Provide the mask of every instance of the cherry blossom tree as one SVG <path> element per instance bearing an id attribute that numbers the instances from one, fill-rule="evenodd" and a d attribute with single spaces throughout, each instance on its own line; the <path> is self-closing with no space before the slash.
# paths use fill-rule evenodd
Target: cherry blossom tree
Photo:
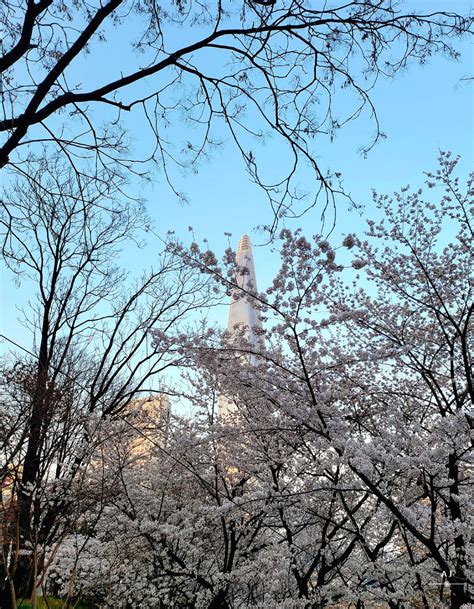
<path id="1" fill-rule="evenodd" d="M 156 331 L 155 340 L 160 349 L 179 347 L 183 377 L 179 394 L 195 407 L 193 420 L 175 419 L 167 444 L 152 442 L 147 461 L 103 459 L 104 466 L 91 469 L 86 483 L 101 489 L 102 480 L 113 480 L 112 491 L 97 507 L 84 510 L 75 530 L 70 530 L 50 564 L 50 578 L 64 595 L 94 597 L 112 606 L 245 607 L 391 607 L 457 607 L 472 602 L 471 539 L 470 435 L 472 424 L 472 178 L 464 189 L 456 175 L 457 159 L 442 153 L 438 170 L 427 176 L 426 190 L 404 189 L 393 197 L 374 195 L 380 219 L 369 222 L 366 235 L 347 235 L 337 247 L 319 234 L 309 240 L 299 231 L 284 230 L 280 236 L 281 269 L 266 292 L 247 291 L 263 320 L 262 340 L 249 343 L 246 332 L 226 334 L 214 327 L 173 335 Z M 212 252 L 173 243 L 173 254 L 238 297 L 234 253 L 229 249 L 220 263 Z M 235 404 L 225 416 L 217 417 L 219 398 Z"/>
<path id="2" fill-rule="evenodd" d="M 124 242 L 139 245 L 146 217 L 140 206 L 121 199 L 105 180 L 79 179 L 59 157 L 44 160 L 39 170 L 36 163 L 4 193 L 0 206 L 1 250 L 3 261 L 15 280 L 31 288 L 31 299 L 23 311 L 23 323 L 30 342 L 26 345 L 12 342 L 14 349 L 2 365 L 2 393 L 1 480 L 9 482 L 6 497 L 9 515 L 2 538 L 2 561 L 0 565 L 3 607 L 16 607 L 15 598 L 29 597 L 41 575 L 46 547 L 62 536 L 62 526 L 68 527 L 69 487 L 75 485 L 93 446 L 99 420 L 125 410 L 133 399 L 153 389 L 152 381 L 179 357 L 172 349 L 152 349 L 148 332 L 153 328 L 165 330 L 173 329 L 188 312 L 212 300 L 211 286 L 170 254 L 164 253 L 141 279 L 130 280 L 117 262 Z"/>
<path id="3" fill-rule="evenodd" d="M 264 426 L 283 439 L 283 430 L 295 426 L 311 439 L 291 445 L 300 455 L 312 455 L 316 472 L 326 471 L 318 455 L 333 456 L 332 483 L 356 540 L 354 547 L 369 557 L 372 566 L 359 569 L 360 583 L 368 573 L 376 584 L 371 593 L 391 603 L 414 602 L 415 597 L 426 607 L 447 597 L 454 608 L 470 601 L 468 560 L 470 539 L 469 435 L 472 424 L 472 178 L 464 190 L 455 174 L 457 159 L 442 153 L 439 170 L 427 176 L 428 201 L 422 189 L 411 192 L 407 188 L 393 197 L 373 195 L 382 214 L 380 221 L 370 221 L 366 237 L 347 235 L 342 246 L 354 256 L 349 266 L 338 249 L 320 236 L 308 241 L 300 232 L 282 231 L 282 268 L 265 294 L 250 293 L 267 324 L 264 352 L 250 344 L 218 345 L 218 337 L 210 333 L 203 362 L 229 352 L 252 353 L 261 363 L 256 367 L 243 364 L 241 374 L 223 372 L 225 395 L 238 396 L 254 391 L 273 404 Z M 344 490 L 356 487 L 361 498 L 368 492 L 367 506 L 378 508 L 376 534 L 365 536 L 361 525 L 369 512 L 349 506 Z M 262 400 L 251 396 L 253 407 L 247 418 L 261 427 Z M 207 270 L 229 289 L 239 289 L 216 264 Z M 349 594 L 354 598 L 354 578 L 345 576 Z M 191 252 L 197 266 L 209 256 Z M 348 283 L 346 266 L 352 267 L 353 281 Z"/>

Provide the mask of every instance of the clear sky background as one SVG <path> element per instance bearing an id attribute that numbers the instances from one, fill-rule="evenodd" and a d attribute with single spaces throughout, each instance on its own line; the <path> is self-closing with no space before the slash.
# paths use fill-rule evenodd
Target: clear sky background
<path id="1" fill-rule="evenodd" d="M 438 55 L 423 67 L 414 63 L 392 80 L 379 79 L 371 95 L 377 110 L 381 129 L 386 135 L 364 159 L 359 150 L 370 142 L 375 127 L 367 113 L 338 131 L 334 142 L 322 136 L 316 142 L 317 155 L 322 167 L 342 172 L 345 187 L 356 202 L 365 206 L 364 217 L 349 211 L 344 201 L 339 202 L 334 240 L 344 233 L 364 230 L 366 217 L 370 215 L 372 189 L 388 194 L 408 184 L 418 188 L 424 181 L 423 172 L 435 169 L 439 150 L 450 150 L 463 158 L 459 170 L 465 175 L 474 168 L 473 124 L 474 120 L 473 80 L 465 80 L 473 75 L 473 47 L 470 40 L 464 39 L 457 45 L 462 57 L 456 63 Z M 174 230 L 178 236 L 188 239 L 187 228 L 192 225 L 197 240 L 208 239 L 211 248 L 219 254 L 226 246 L 225 232 L 232 233 L 235 248 L 242 233 L 249 233 L 252 239 L 260 289 L 266 288 L 275 269 L 278 259 L 269 257 L 268 247 L 257 247 L 265 242 L 264 236 L 253 231 L 256 226 L 269 223 L 272 217 L 266 196 L 246 175 L 241 158 L 229 140 L 226 145 L 214 152 L 209 160 L 200 166 L 197 174 L 187 173 L 180 177 L 179 186 L 189 197 L 189 205 L 181 205 L 159 175 L 153 177 L 153 184 L 139 190 L 146 200 L 158 234 L 163 235 L 169 230 Z M 463 14 L 472 9 L 472 2 L 452 0 L 409 0 L 410 9 L 414 4 L 421 10 L 457 10 Z M 314 234 L 321 229 L 321 207 L 316 207 L 303 217 L 286 223 L 291 228 L 302 226 L 307 234 Z M 265 164 L 269 167 L 280 165 L 284 152 L 271 141 L 265 148 Z M 137 253 L 127 260 L 134 266 L 152 259 L 159 245 L 151 238 L 145 251 Z M 137 146 L 148 141 L 144 125 L 137 121 L 133 139 Z M 314 184 L 313 173 L 309 169 L 300 181 L 303 188 L 310 190 Z M 187 126 L 175 124 L 176 141 L 185 140 Z M 345 91 L 338 91 L 337 103 L 342 113 L 345 108 Z"/>
<path id="2" fill-rule="evenodd" d="M 457 45 L 462 57 L 458 63 L 435 56 L 428 64 L 421 66 L 415 64 L 392 80 L 379 80 L 372 94 L 382 130 L 387 136 L 365 158 L 357 151 L 370 141 L 375 127 L 366 114 L 339 131 L 334 143 L 323 137 L 316 141 L 318 156 L 322 166 L 342 173 L 345 187 L 356 202 L 365 205 L 364 217 L 348 210 L 345 204 L 337 210 L 337 222 L 333 237 L 338 244 L 342 234 L 364 231 L 366 218 L 371 215 L 371 189 L 388 194 L 404 185 L 421 186 L 424 180 L 423 171 L 435 169 L 438 150 L 449 150 L 462 156 L 461 171 L 465 176 L 474 167 L 473 130 L 473 81 L 465 80 L 474 74 L 471 42 L 465 39 Z M 145 198 L 158 235 L 164 236 L 169 229 L 185 240 L 189 240 L 188 226 L 192 226 L 197 240 L 208 239 L 210 246 L 219 256 L 227 245 L 226 231 L 233 233 L 232 241 L 235 248 L 242 233 L 248 233 L 252 237 L 259 289 L 266 289 L 279 261 L 263 243 L 263 236 L 252 231 L 257 226 L 271 221 L 271 211 L 262 191 L 249 180 L 239 156 L 230 142 L 226 143 L 201 165 L 197 174 L 190 173 L 180 176 L 179 187 L 188 195 L 189 205 L 181 205 L 159 174 L 153 176 L 150 185 L 136 184 L 136 192 Z M 17 290 L 7 272 L 2 272 L 1 330 L 25 346 L 31 346 L 31 339 L 18 322 L 16 307 L 27 303 L 31 288 L 27 284 Z M 151 235 L 144 250 L 124 250 L 124 262 L 132 275 L 140 275 L 142 270 L 152 265 L 163 244 Z M 83 69 L 95 74 L 100 82 L 105 71 L 119 62 L 125 72 L 126 59 L 117 55 L 121 32 L 115 32 L 116 42 L 103 51 L 100 62 L 86 62 L 78 66 L 78 79 Z M 465 13 L 472 9 L 472 2 L 453 0 L 421 0 L 408 3 L 422 10 L 450 10 Z M 291 228 L 302 226 L 309 236 L 321 229 L 321 208 L 315 208 L 299 219 L 285 222 Z M 149 144 L 149 135 L 138 115 L 128 117 L 132 142 L 138 148 Z M 265 163 L 270 167 L 280 165 L 282 150 L 268 142 Z M 186 138 L 187 125 L 178 123 L 173 126 L 177 142 Z M 310 191 L 313 184 L 313 174 L 302 175 L 302 186 Z M 213 313 L 213 318 L 224 324 L 227 312 L 224 308 L 220 313 Z M 339 91 L 338 105 L 344 109 L 344 91 Z"/>
<path id="3" fill-rule="evenodd" d="M 472 81 L 464 80 L 473 74 L 473 47 L 468 39 L 459 44 L 461 59 L 456 62 L 439 56 L 422 66 L 415 64 L 392 80 L 379 80 L 372 95 L 378 114 L 381 129 L 386 135 L 364 159 L 359 149 L 369 143 L 374 132 L 374 124 L 367 114 L 338 131 L 334 142 L 322 137 L 315 141 L 321 166 L 342 173 L 345 187 L 356 202 L 364 206 L 363 216 L 349 209 L 343 200 L 337 210 L 336 228 L 332 236 L 337 244 L 344 233 L 365 231 L 366 218 L 371 214 L 373 188 L 381 193 L 390 193 L 408 184 L 416 188 L 424 184 L 424 171 L 435 169 L 439 150 L 449 150 L 462 156 L 460 171 L 465 176 L 474 168 L 473 128 L 474 110 Z M 180 205 L 158 175 L 151 186 L 142 191 L 159 235 L 171 229 L 188 241 L 187 227 L 192 225 L 197 241 L 208 239 L 211 248 L 220 254 L 227 245 L 226 231 L 232 233 L 232 242 L 236 249 L 240 234 L 249 233 L 253 243 L 259 288 L 263 289 L 269 284 L 278 264 L 278 256 L 269 254 L 269 247 L 259 247 L 266 241 L 264 235 L 254 231 L 256 226 L 269 223 L 272 216 L 265 194 L 249 180 L 240 157 L 230 141 L 226 146 L 216 151 L 209 161 L 201 165 L 196 175 L 190 173 L 183 176 L 179 185 L 189 198 L 189 205 Z M 306 234 L 312 235 L 321 229 L 321 207 L 316 207 L 301 218 L 285 222 L 291 228 L 303 227 Z M 128 262 L 139 266 L 142 261 L 152 259 L 158 245 L 151 237 L 146 250 L 135 254 Z M 281 160 L 282 149 L 269 143 L 266 148 L 268 165 L 277 165 Z M 309 168 L 301 185 L 309 191 L 315 181 Z M 466 11 L 469 3 L 451 1 L 449 10 Z M 446 1 L 420 2 L 429 6 L 430 10 L 446 7 Z M 344 110 L 344 91 L 340 91 L 337 102 Z M 135 139 L 146 138 L 146 133 L 138 132 Z M 225 310 L 220 319 L 225 324 Z M 177 138 L 182 136 L 178 127 Z"/>

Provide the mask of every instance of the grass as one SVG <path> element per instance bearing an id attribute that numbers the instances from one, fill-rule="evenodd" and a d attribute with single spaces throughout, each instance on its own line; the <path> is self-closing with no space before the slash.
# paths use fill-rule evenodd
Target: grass
<path id="1" fill-rule="evenodd" d="M 54 597 L 48 596 L 48 602 L 51 609 L 62 609 L 65 605 L 65 601 Z M 71 601 L 69 605 L 70 609 L 91 609 L 91 605 L 85 603 L 79 602 L 76 604 Z M 17 602 L 17 609 L 31 609 L 32 605 L 30 599 L 26 599 Z M 37 609 L 48 609 L 48 606 L 42 596 L 39 596 L 37 602 Z"/>

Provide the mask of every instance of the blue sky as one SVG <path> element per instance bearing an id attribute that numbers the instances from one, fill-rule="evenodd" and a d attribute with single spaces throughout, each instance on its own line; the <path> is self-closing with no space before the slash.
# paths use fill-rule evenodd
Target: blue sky
<path id="1" fill-rule="evenodd" d="M 473 75 L 473 60 L 472 47 L 467 39 L 458 44 L 462 59 L 456 63 L 437 56 L 424 66 L 413 65 L 393 80 L 379 80 L 372 94 L 382 130 L 387 136 L 365 158 L 357 151 L 370 141 L 374 127 L 366 115 L 339 131 L 333 143 L 322 137 L 316 143 L 319 158 L 323 166 L 342 172 L 345 186 L 357 203 L 365 204 L 365 217 L 370 216 L 371 190 L 390 193 L 407 184 L 417 187 L 423 184 L 423 171 L 435 168 L 438 150 L 449 150 L 462 156 L 461 170 L 465 175 L 474 166 L 473 133 L 473 103 L 472 82 L 462 79 Z M 146 200 L 157 233 L 164 236 L 168 230 L 173 230 L 184 239 L 189 239 L 188 226 L 192 226 L 197 240 L 208 239 L 211 246 L 219 255 L 228 244 L 224 232 L 232 232 L 234 247 L 243 232 L 251 235 L 260 290 L 267 286 L 279 260 L 271 255 L 268 248 L 258 246 L 264 239 L 253 231 L 254 227 L 270 222 L 271 213 L 264 195 L 258 187 L 251 183 L 243 168 L 242 161 L 231 144 L 227 141 L 201 167 L 197 174 L 188 173 L 181 176 L 179 185 L 189 198 L 189 205 L 180 205 L 160 175 L 152 175 L 150 185 L 137 184 L 136 189 Z M 28 347 L 32 341 L 18 322 L 15 307 L 25 303 L 29 297 L 29 286 L 15 287 L 7 273 L 2 272 L 2 287 L 1 330 Z M 131 249 L 124 252 L 124 261 L 132 274 L 140 275 L 143 268 L 151 266 L 161 246 L 160 240 L 150 236 L 146 247 L 139 251 Z M 343 233 L 364 231 L 365 220 L 342 204 L 338 211 L 334 239 L 338 242 Z M 454 0 L 422 0 L 415 4 L 422 10 L 450 9 L 466 13 L 473 3 Z M 302 225 L 306 233 L 311 234 L 320 231 L 320 208 L 315 208 L 298 220 L 286 223 L 291 229 Z M 99 81 L 108 65 L 117 65 L 113 47 L 104 53 L 101 62 L 80 65 L 78 69 L 94 73 Z M 145 145 L 148 137 L 142 122 L 132 114 L 129 125 L 132 140 L 136 148 Z M 266 162 L 269 167 L 279 166 L 282 150 L 270 142 L 266 148 Z M 301 175 L 302 187 L 311 191 L 314 182 L 310 171 Z M 174 126 L 177 140 L 184 137 L 186 127 L 178 123 Z M 214 317 L 223 322 L 227 313 L 224 309 Z M 343 90 L 337 103 L 344 109 Z"/>
<path id="2" fill-rule="evenodd" d="M 436 168 L 438 150 L 449 150 L 462 156 L 460 170 L 465 176 L 474 166 L 473 129 L 474 101 L 471 81 L 462 80 L 473 73 L 472 47 L 466 41 L 459 47 L 462 54 L 461 61 L 455 62 L 437 56 L 426 66 L 413 66 L 390 81 L 379 80 L 372 97 L 377 108 L 381 129 L 386 135 L 364 159 L 358 150 L 369 142 L 374 130 L 373 124 L 366 115 L 341 129 L 332 143 L 323 137 L 317 142 L 318 158 L 323 166 L 342 172 L 345 187 L 356 202 L 365 206 L 364 219 L 356 212 L 350 212 L 343 201 L 337 211 L 337 220 L 334 239 L 345 233 L 364 230 L 366 216 L 370 214 L 372 189 L 382 192 L 390 193 L 408 184 L 418 188 L 424 181 L 423 172 Z M 189 205 L 180 205 L 171 194 L 167 186 L 157 180 L 143 192 L 158 233 L 163 234 L 170 229 L 187 240 L 187 227 L 191 225 L 198 240 L 208 238 L 211 247 L 220 253 L 226 245 L 225 231 L 231 232 L 235 248 L 241 234 L 247 231 L 252 237 L 260 287 L 264 289 L 275 269 L 276 259 L 270 260 L 267 248 L 258 248 L 265 240 L 261 234 L 252 232 L 255 227 L 269 222 L 271 214 L 265 195 L 247 178 L 240 158 L 230 142 L 201 167 L 197 175 L 186 174 L 180 185 L 189 197 Z M 321 229 L 321 208 L 316 207 L 301 218 L 286 222 L 291 229 L 302 225 L 309 235 Z M 267 163 L 278 165 L 280 150 L 269 143 Z M 301 181 L 304 188 L 311 189 L 314 178 L 309 169 Z M 155 250 L 157 244 L 151 240 L 146 252 Z M 140 252 L 135 263 L 143 259 Z"/>

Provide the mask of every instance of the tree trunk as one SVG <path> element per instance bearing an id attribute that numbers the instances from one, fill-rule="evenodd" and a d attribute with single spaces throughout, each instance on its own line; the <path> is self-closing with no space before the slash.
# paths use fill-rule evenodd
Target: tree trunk
<path id="1" fill-rule="evenodd" d="M 450 588 L 450 598 L 451 596 L 450 605 L 450 609 L 459 609 L 465 605 L 471 606 L 474 599 L 472 595 L 468 592 L 467 588 L 467 584 L 465 579 L 461 580 L 455 576 L 449 578 Z"/>
<path id="2" fill-rule="evenodd" d="M 226 599 L 227 594 L 227 590 L 220 590 L 214 597 L 208 607 L 208 609 L 231 609 Z"/>

